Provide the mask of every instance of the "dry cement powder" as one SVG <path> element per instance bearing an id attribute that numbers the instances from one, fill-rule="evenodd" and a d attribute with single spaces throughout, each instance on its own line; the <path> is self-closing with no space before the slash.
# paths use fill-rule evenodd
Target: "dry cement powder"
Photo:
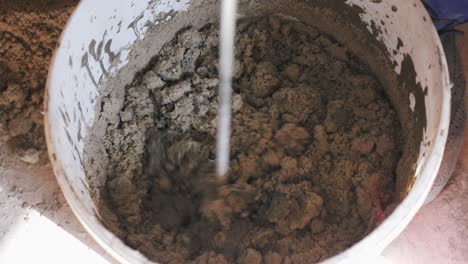
<path id="1" fill-rule="evenodd" d="M 375 228 L 393 208 L 396 166 L 401 154 L 401 132 L 397 116 L 372 72 L 341 44 L 314 28 L 273 16 L 241 21 L 237 32 L 234 83 L 231 168 L 225 181 L 219 184 L 214 175 L 214 151 L 217 98 L 218 33 L 216 25 L 207 25 L 201 29 L 187 28 L 176 35 L 126 89 L 123 107 L 119 111 L 119 125 L 105 127 L 106 135 L 101 140 L 109 159 L 104 169 L 107 179 L 100 193 L 101 201 L 100 211 L 106 225 L 124 241 L 153 260 L 166 263 L 308 263 L 320 261 L 342 252 Z M 105 97 L 102 102 L 102 114 L 107 110 Z"/>

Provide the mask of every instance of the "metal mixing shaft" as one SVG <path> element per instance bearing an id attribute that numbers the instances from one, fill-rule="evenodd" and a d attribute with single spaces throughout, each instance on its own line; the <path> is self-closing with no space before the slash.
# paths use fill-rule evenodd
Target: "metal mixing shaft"
<path id="1" fill-rule="evenodd" d="M 219 91 L 219 96 L 217 128 L 216 162 L 217 174 L 219 178 L 222 178 L 227 172 L 229 168 L 230 152 L 231 120 L 232 77 L 234 60 L 235 31 L 237 7 L 237 0 L 223 0 L 221 4 L 220 41 L 220 53 L 219 76 L 220 80 Z"/>

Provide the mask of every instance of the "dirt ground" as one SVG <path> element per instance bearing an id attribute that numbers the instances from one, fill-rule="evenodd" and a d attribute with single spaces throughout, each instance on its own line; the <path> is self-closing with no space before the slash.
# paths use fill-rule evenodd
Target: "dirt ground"
<path id="1" fill-rule="evenodd" d="M 69 1 L 45 0 L 22 1 L 0 0 L 0 144 L 7 146 L 10 153 L 25 162 L 34 164 L 47 162 L 46 148 L 44 140 L 43 117 L 43 96 L 47 77 L 48 67 L 54 50 L 58 42 L 61 31 L 78 1 L 73 0 Z"/>
<path id="2" fill-rule="evenodd" d="M 30 226 L 31 220 L 30 215 L 37 215 L 56 224 L 58 229 L 62 229 L 105 258 L 111 263 L 114 261 L 93 239 L 82 226 L 69 207 L 59 187 L 47 158 L 42 122 L 43 96 L 48 69 L 54 49 L 58 43 L 60 34 L 78 0 L 0 0 L 0 244 L 7 244 L 19 241 L 16 232 L 20 226 Z M 62 242 L 48 239 L 48 247 L 52 249 Z M 36 262 L 46 262 L 50 260 L 39 257 Z"/>

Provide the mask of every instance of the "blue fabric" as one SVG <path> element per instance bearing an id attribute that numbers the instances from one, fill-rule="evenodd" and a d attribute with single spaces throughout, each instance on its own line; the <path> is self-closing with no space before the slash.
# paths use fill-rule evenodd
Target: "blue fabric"
<path id="1" fill-rule="evenodd" d="M 468 0 L 422 0 L 432 18 L 436 27 L 440 31 L 444 31 L 453 29 L 457 25 L 468 22 Z"/>

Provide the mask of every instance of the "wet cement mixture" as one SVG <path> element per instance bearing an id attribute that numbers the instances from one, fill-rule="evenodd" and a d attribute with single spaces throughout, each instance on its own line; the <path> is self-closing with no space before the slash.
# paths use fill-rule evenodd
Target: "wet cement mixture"
<path id="1" fill-rule="evenodd" d="M 44 139 L 43 108 L 43 98 L 49 63 L 53 52 L 59 40 L 60 34 L 74 7 L 78 1 L 74 0 L 63 1 L 57 0 L 44 0 L 22 1 L 0 0 L 0 147 L 0 163 L 4 152 L 3 148 L 7 147 L 10 154 L 30 164 L 47 163 L 46 143 Z"/>
<path id="2" fill-rule="evenodd" d="M 209 24 L 199 29 L 187 28 L 178 33 L 126 88 L 117 124 L 105 123 L 105 136 L 99 139 L 109 157 L 108 165 L 100 168 L 107 178 L 100 193 L 101 206 L 100 213 L 107 227 L 127 243 L 153 260 L 163 263 L 314 263 L 338 254 L 361 239 L 378 225 L 395 206 L 395 171 L 401 155 L 402 137 L 398 117 L 373 73 L 343 45 L 315 28 L 276 16 L 247 19 L 239 23 L 236 42 L 236 59 L 234 76 L 233 119 L 231 168 L 224 182 L 218 182 L 214 174 L 214 151 L 217 98 L 218 31 L 216 26 Z M 104 97 L 100 115 L 104 118 L 109 102 Z M 88 158 L 87 164 L 99 162 Z"/>

